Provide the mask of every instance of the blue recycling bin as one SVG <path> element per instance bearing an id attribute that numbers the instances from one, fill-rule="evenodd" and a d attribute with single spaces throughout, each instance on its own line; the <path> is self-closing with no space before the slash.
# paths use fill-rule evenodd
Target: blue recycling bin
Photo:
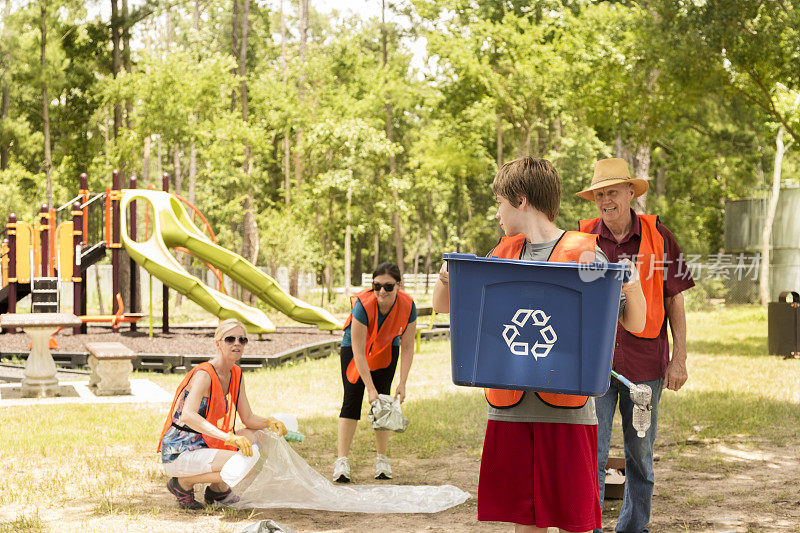
<path id="1" fill-rule="evenodd" d="M 451 331 L 451 354 L 453 381 L 458 385 L 538 391 L 593 396 L 602 396 L 608 389 L 613 358 L 621 286 L 628 269 L 626 265 L 614 263 L 577 264 L 476 257 L 472 254 L 443 254 L 448 263 Z"/>

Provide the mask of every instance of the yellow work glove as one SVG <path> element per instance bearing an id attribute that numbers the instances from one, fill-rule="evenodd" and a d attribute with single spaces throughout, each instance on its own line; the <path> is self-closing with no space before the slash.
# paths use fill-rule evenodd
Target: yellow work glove
<path id="1" fill-rule="evenodd" d="M 252 444 L 246 437 L 230 432 L 224 442 L 227 445 L 233 446 L 238 448 L 244 456 L 252 456 Z"/>
<path id="2" fill-rule="evenodd" d="M 275 433 L 280 437 L 287 435 L 287 430 L 283 422 L 273 417 L 269 417 L 267 420 L 267 429 Z"/>

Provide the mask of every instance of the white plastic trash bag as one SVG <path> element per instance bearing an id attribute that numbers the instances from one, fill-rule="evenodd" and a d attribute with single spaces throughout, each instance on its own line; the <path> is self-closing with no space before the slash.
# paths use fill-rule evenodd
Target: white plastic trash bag
<path id="1" fill-rule="evenodd" d="M 408 419 L 402 415 L 401 404 L 399 398 L 393 398 L 388 395 L 380 394 L 377 400 L 372 402 L 369 413 L 369 419 L 372 423 L 373 430 L 388 430 L 400 433 L 404 432 L 408 427 L 410 423 Z"/>
<path id="2" fill-rule="evenodd" d="M 233 488 L 234 493 L 240 497 L 240 501 L 231 506 L 235 508 L 296 508 L 348 512 L 381 513 L 432 513 L 441 511 L 465 502 L 472 495 L 451 485 L 434 486 L 369 485 L 337 486 L 310 467 L 291 447 L 284 439 L 271 435 L 269 440 L 263 443 L 260 457 L 250 475 Z"/>

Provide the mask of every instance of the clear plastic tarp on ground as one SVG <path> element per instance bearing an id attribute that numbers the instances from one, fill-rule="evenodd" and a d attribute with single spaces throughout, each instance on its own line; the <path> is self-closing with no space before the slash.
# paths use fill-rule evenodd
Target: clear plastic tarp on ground
<path id="1" fill-rule="evenodd" d="M 297 508 L 349 512 L 380 513 L 432 513 L 441 511 L 465 502 L 472 495 L 451 485 L 432 486 L 380 485 L 337 485 L 318 473 L 299 456 L 285 440 L 271 434 L 261 451 L 261 456 L 249 476 L 232 489 L 242 499 L 232 507 L 239 508 Z"/>

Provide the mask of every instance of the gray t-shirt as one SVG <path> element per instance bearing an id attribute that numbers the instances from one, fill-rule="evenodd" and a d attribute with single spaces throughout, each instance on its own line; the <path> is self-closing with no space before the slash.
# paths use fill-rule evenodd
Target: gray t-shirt
<path id="1" fill-rule="evenodd" d="M 541 400 L 534 391 L 526 391 L 520 403 L 513 407 L 500 409 L 488 405 L 488 419 L 497 421 L 563 423 L 589 425 L 597 425 L 595 410 L 594 398 L 590 397 L 584 406 L 580 408 L 574 408 L 552 407 Z M 522 252 L 521 259 L 533 261 L 547 261 L 558 239 L 549 242 L 533 244 L 527 241 Z M 608 262 L 607 256 L 597 246 L 595 261 L 600 262 Z M 619 316 L 621 317 L 625 307 L 625 295 L 621 292 Z"/>

